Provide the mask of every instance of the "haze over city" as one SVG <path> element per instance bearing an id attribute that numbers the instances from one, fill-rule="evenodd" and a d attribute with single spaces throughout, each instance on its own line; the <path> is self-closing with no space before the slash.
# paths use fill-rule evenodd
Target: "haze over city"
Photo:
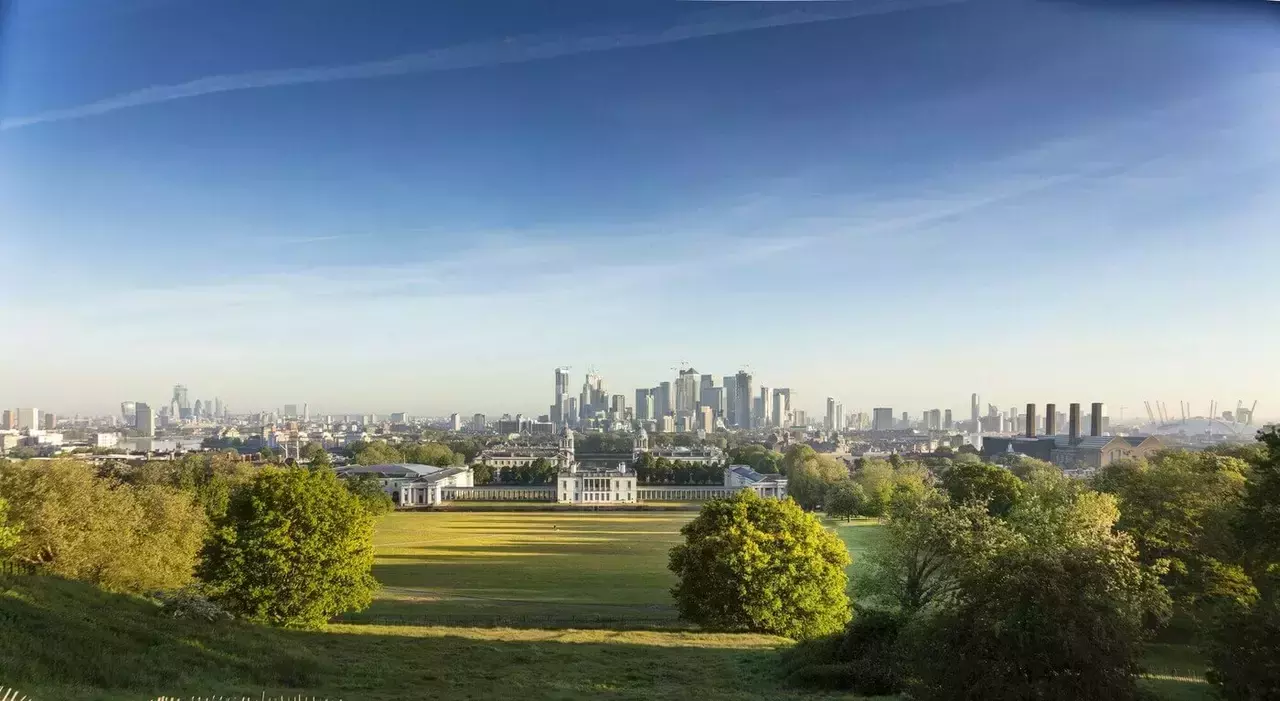
<path id="1" fill-rule="evenodd" d="M 1280 284 L 1269 269 L 1280 207 L 1280 52 L 1274 8 L 1264 3 L 1034 1 L 759 3 L 515 3 L 462 7 L 422 3 L 336 4 L 301 18 L 288 3 L 206 4 L 179 2 L 10 2 L 0 30 L 0 217 L 10 293 L 0 300 L 0 320 L 12 336 L 0 352 L 6 404 L 105 414 L 127 399 L 165 401 L 174 382 L 248 412 L 306 400 L 316 412 L 545 413 L 551 367 L 595 368 L 621 394 L 671 378 L 682 362 L 719 377 L 749 367 L 760 383 L 794 388 L 812 413 L 831 395 L 852 409 L 948 407 L 965 413 L 971 391 L 1000 403 L 1098 401 L 1137 417 L 1145 399 L 1227 406 L 1258 400 L 1262 417 L 1280 408 L 1280 375 L 1273 370 Z"/>

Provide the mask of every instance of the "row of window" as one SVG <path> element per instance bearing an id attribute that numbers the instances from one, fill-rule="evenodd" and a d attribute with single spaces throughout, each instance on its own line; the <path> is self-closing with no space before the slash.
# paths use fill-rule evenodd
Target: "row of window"
<path id="1" fill-rule="evenodd" d="M 624 498 L 622 493 L 613 494 L 607 493 L 593 493 L 589 492 L 574 495 L 580 501 L 602 501 L 606 502 L 613 501 L 632 501 L 632 493 L 627 491 Z M 561 499 L 565 501 L 569 500 L 569 492 L 562 492 Z"/>

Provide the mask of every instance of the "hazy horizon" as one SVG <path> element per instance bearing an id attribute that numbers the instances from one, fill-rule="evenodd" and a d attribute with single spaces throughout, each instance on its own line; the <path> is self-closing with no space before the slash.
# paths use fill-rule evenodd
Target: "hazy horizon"
<path id="1" fill-rule="evenodd" d="M 1273 256 L 1280 213 L 1280 7 L 1276 3 L 1121 0 L 833 0 L 822 2 L 415 2 L 235 5 L 184 0 L 126 0 L 109 6 L 64 0 L 16 0 L 0 22 L 0 243 L 10 292 L 1 299 L 0 404 L 72 413 L 114 413 L 122 400 L 166 403 L 173 383 L 186 384 L 191 401 L 220 397 L 236 412 L 307 402 L 313 413 L 546 413 L 554 367 L 571 365 L 575 393 L 590 365 L 631 405 L 635 389 L 673 379 L 681 362 L 719 378 L 750 365 L 756 385 L 797 390 L 800 409 L 819 413 L 828 395 L 854 410 L 948 408 L 967 419 L 971 391 L 997 406 L 1104 401 L 1113 418 L 1145 415 L 1143 400 L 1191 401 L 1195 415 L 1258 401 L 1258 417 L 1280 416 L 1280 306 Z"/>

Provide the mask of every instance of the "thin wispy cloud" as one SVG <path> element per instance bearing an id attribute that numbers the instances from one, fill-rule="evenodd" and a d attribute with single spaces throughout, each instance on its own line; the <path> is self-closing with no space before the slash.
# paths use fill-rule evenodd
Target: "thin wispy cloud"
<path id="1" fill-rule="evenodd" d="M 11 130 L 40 124 L 81 119 L 149 105 L 230 92 L 430 73 L 535 61 L 587 53 L 652 46 L 741 32 L 870 16 L 960 3 L 968 0 L 868 0 L 864 2 L 825 3 L 821 10 L 809 9 L 789 11 L 762 17 L 744 17 L 738 10 L 707 12 L 700 20 L 655 30 L 573 37 L 545 34 L 527 35 L 454 46 L 382 60 L 340 65 L 277 69 L 209 76 L 181 83 L 153 86 L 120 94 L 84 104 L 27 115 L 0 119 L 0 130 Z"/>

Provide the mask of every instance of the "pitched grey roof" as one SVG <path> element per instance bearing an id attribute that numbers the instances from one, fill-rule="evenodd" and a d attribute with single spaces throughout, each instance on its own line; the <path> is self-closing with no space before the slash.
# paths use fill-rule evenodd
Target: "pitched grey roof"
<path id="1" fill-rule="evenodd" d="M 424 477 L 449 468 L 421 464 L 399 463 L 398 464 L 362 465 L 354 465 L 338 469 L 337 474 L 342 475 L 362 475 L 369 474 L 376 475 L 384 479 L 397 478 L 407 478 Z"/>

